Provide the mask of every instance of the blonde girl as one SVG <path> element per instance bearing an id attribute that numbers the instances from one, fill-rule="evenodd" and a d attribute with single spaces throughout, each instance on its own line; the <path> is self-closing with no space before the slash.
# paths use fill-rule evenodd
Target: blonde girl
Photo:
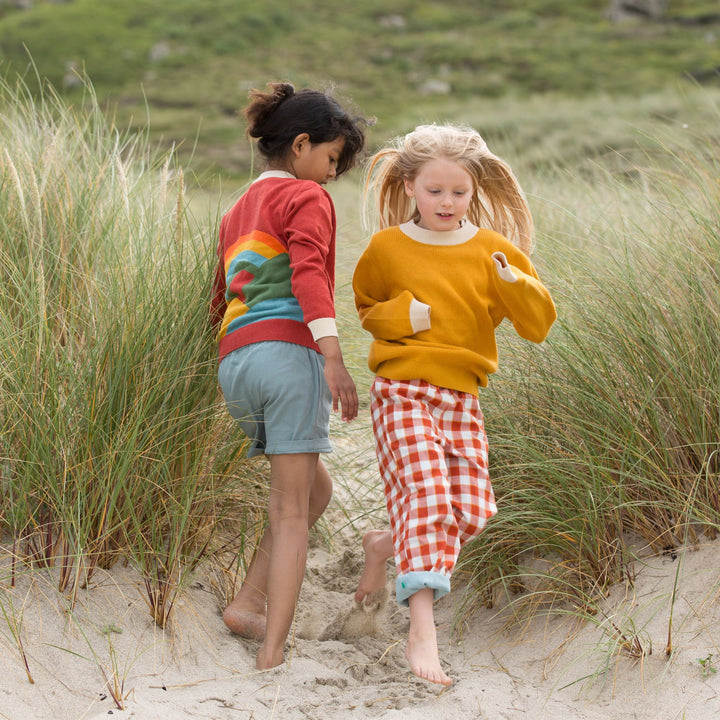
<path id="1" fill-rule="evenodd" d="M 362 603 L 385 585 L 384 560 L 393 555 L 397 571 L 396 599 L 410 608 L 410 627 L 406 653 L 412 671 L 421 678 L 446 685 L 453 682 L 440 665 L 432 602 L 450 591 L 450 580 L 461 546 L 480 533 L 497 508 L 488 474 L 488 448 L 478 393 L 499 365 L 495 329 L 506 318 L 521 337 L 540 344 L 545 339 L 556 317 L 555 305 L 528 258 L 533 242 L 533 222 L 526 199 L 509 165 L 493 154 L 477 131 L 465 126 L 427 125 L 393 141 L 370 160 L 365 197 L 374 196 L 380 225 L 358 262 L 353 279 L 356 306 L 364 329 L 373 335 L 367 364 L 376 375 L 371 390 L 371 410 L 377 455 L 392 532 L 374 531 L 365 536 L 366 565 L 355 598 Z"/>

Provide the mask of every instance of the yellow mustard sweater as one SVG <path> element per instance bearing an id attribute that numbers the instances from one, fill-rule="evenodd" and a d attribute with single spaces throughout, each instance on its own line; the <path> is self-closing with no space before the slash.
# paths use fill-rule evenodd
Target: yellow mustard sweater
<path id="1" fill-rule="evenodd" d="M 527 256 L 501 235 L 491 230 L 480 229 L 467 221 L 456 231 L 436 232 L 423 229 L 411 222 L 382 230 L 373 236 L 357 264 L 353 279 L 355 301 L 363 328 L 373 335 L 368 361 L 369 368 L 377 375 L 395 380 L 421 379 L 441 387 L 478 394 L 478 386 L 487 386 L 487 376 L 496 371 L 499 361 L 494 329 L 507 317 L 521 337 L 540 344 L 545 339 L 556 317 L 555 305 Z"/>

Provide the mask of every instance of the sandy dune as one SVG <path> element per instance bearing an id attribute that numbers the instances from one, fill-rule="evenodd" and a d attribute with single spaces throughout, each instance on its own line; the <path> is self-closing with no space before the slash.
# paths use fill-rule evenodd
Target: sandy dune
<path id="1" fill-rule="evenodd" d="M 0 614 L 0 717 L 15 720 L 73 720 L 110 717 L 149 720 L 192 718 L 227 720 L 393 720 L 446 719 L 511 720 L 515 718 L 574 720 L 637 718 L 642 720 L 707 719 L 720 716 L 720 677 L 714 671 L 715 660 L 720 667 L 720 545 L 710 542 L 671 556 L 652 557 L 637 565 L 634 585 L 617 585 L 604 605 L 606 616 L 584 624 L 572 616 L 556 615 L 506 627 L 506 617 L 497 610 L 484 610 L 459 632 L 451 632 L 459 588 L 437 604 L 437 616 L 441 655 L 455 683 L 445 691 L 410 675 L 403 653 L 408 624 L 408 612 L 394 604 L 392 570 L 388 578 L 388 601 L 369 612 L 356 609 L 352 597 L 363 561 L 357 533 L 337 534 L 331 549 L 316 539 L 311 552 L 287 664 L 264 674 L 254 670 L 255 644 L 232 635 L 222 624 L 220 604 L 207 578 L 200 577 L 178 603 L 171 625 L 163 632 L 152 624 L 134 571 L 119 566 L 95 576 L 93 586 L 81 594 L 73 613 L 68 613 L 47 574 L 24 575 L 15 590 L 0 590 L 3 606 L 21 621 L 19 630 L 34 683 L 29 682 L 11 633 Z M 114 704 L 107 685 L 114 677 L 125 700 L 123 711 Z M 329 512 L 329 521 L 346 522 L 338 506 L 344 495 L 341 487 Z M 673 655 L 665 655 L 671 611 Z M 628 652 L 612 652 L 625 637 Z M 679 590 L 672 601 L 676 576 Z"/>

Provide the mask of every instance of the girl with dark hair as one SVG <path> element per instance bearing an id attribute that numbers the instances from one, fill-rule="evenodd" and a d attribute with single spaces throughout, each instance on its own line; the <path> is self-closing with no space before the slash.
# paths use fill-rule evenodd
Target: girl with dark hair
<path id="1" fill-rule="evenodd" d="M 305 569 L 309 528 L 320 518 L 332 495 L 332 481 L 318 454 L 329 452 L 329 412 L 340 408 L 345 422 L 357 417 L 358 399 L 354 383 L 345 367 L 338 339 L 334 306 L 336 219 L 331 197 L 322 186 L 351 168 L 364 145 L 363 119 L 350 116 L 331 96 L 315 90 L 296 90 L 290 83 L 271 83 L 269 92 L 252 91 L 245 112 L 249 130 L 268 166 L 220 221 L 218 261 L 213 290 L 212 317 L 218 328 L 220 362 L 218 376 L 228 410 L 250 440 L 248 456 L 267 455 L 270 465 L 269 524 L 257 547 L 238 594 L 222 614 L 228 628 L 243 637 L 263 641 L 255 661 L 259 670 L 281 665 Z"/>

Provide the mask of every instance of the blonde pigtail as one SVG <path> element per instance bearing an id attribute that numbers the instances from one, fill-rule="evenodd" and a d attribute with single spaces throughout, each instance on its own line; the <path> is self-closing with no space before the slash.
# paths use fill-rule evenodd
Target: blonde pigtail
<path id="1" fill-rule="evenodd" d="M 371 230 L 373 224 L 369 218 L 369 210 L 372 201 L 377 213 L 380 229 L 405 222 L 412 216 L 413 205 L 405 192 L 403 175 L 398 162 L 401 154 L 394 146 L 378 151 L 372 158 L 366 171 L 363 192 L 363 220 L 366 228 Z"/>
<path id="2" fill-rule="evenodd" d="M 534 225 L 530 209 L 522 189 L 508 164 L 500 158 L 488 152 L 482 160 L 483 169 L 478 178 L 478 192 L 468 212 L 469 219 L 479 226 L 487 226 L 503 235 L 528 256 L 532 253 L 534 238 Z"/>

